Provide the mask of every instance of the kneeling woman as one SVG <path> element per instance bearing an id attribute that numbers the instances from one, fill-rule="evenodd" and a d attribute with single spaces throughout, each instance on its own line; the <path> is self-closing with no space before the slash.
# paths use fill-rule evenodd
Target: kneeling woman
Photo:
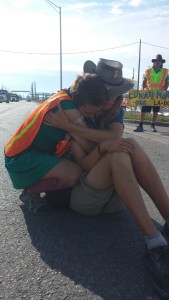
<path id="1" fill-rule="evenodd" d="M 91 117 L 96 113 L 102 112 L 103 106 L 110 97 L 110 85 L 105 84 L 105 78 L 101 78 L 109 75 L 109 73 L 114 74 L 114 62 L 109 60 L 109 70 L 104 60 L 99 63 L 100 67 L 100 74 L 84 74 L 76 79 L 68 90 L 63 90 L 55 94 L 40 105 L 33 112 L 24 122 L 21 126 L 8 142 L 5 148 L 5 164 L 15 189 L 24 189 L 19 199 L 25 204 L 29 211 L 38 214 L 42 214 L 47 213 L 49 208 L 45 200 L 40 197 L 40 193 L 53 190 L 64 189 L 73 186 L 77 183 L 82 172 L 82 169 L 79 164 L 72 161 L 72 156 L 70 150 L 70 144 L 71 140 L 67 130 L 57 128 L 49 126 L 42 121 L 48 112 L 57 112 L 59 103 L 70 121 L 77 123 L 86 127 L 83 116 Z M 104 139 L 112 138 L 112 132 L 85 128 L 76 125 L 77 128 L 85 129 L 86 135 L 84 136 L 87 140 L 78 137 L 78 142 L 87 153 L 92 150 L 95 144 L 86 140 L 98 142 Z M 124 88 L 124 93 L 134 85 L 129 79 Z M 113 75 L 110 80 L 114 80 Z"/>

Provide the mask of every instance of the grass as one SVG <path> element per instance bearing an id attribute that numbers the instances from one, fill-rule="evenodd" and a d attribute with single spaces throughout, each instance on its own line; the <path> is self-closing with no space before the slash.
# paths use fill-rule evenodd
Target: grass
<path id="1" fill-rule="evenodd" d="M 124 119 L 128 120 L 139 121 L 140 119 L 140 112 L 134 111 L 126 111 L 124 115 Z M 157 122 L 169 122 L 169 116 L 165 116 L 159 115 L 158 118 Z M 145 121 L 151 121 L 152 117 L 152 115 L 148 113 L 145 116 Z"/>

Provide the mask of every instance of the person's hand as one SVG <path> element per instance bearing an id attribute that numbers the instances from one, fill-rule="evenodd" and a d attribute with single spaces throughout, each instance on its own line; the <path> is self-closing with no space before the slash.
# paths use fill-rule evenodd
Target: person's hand
<path id="1" fill-rule="evenodd" d="M 58 112 L 54 113 L 50 111 L 46 113 L 46 114 L 43 120 L 43 123 L 49 126 L 60 128 L 68 131 L 69 130 L 70 122 L 62 109 L 60 103 L 58 103 Z"/>
<path id="2" fill-rule="evenodd" d="M 100 152 L 104 154 L 106 152 L 122 152 L 126 153 L 131 154 L 134 152 L 134 148 L 132 144 L 127 139 L 123 138 L 119 138 L 119 139 L 106 140 L 101 142 L 100 145 Z"/>

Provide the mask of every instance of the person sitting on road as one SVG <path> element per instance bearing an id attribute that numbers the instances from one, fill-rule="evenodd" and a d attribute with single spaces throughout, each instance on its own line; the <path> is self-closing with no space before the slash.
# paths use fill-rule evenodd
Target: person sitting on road
<path id="1" fill-rule="evenodd" d="M 76 212 L 83 215 L 96 215 L 104 213 L 113 213 L 118 211 L 125 207 L 127 208 L 144 234 L 146 247 L 145 254 L 145 260 L 147 269 L 151 276 L 154 289 L 160 295 L 169 299 L 169 248 L 168 244 L 169 236 L 169 198 L 156 169 L 150 159 L 142 148 L 135 140 L 122 138 L 110 139 L 104 139 L 93 149 L 88 154 L 75 137 L 79 136 L 96 142 L 96 139 L 88 135 L 80 127 L 68 120 L 59 105 L 59 114 L 48 113 L 45 118 L 46 125 L 60 127 L 71 132 L 72 138 L 71 149 L 74 159 L 81 167 L 84 170 L 80 177 L 80 181 L 72 188 L 70 199 L 70 208 Z M 141 195 L 140 186 L 148 194 L 164 219 L 165 223 L 161 233 L 155 226 L 145 206 L 142 194 Z M 114 94 L 112 85 L 111 98 L 116 104 L 116 100 L 123 92 L 122 85 L 114 85 Z M 117 122 L 112 129 L 112 124 L 108 123 L 108 128 L 112 133 L 122 129 L 123 125 Z M 94 71 L 93 64 L 87 63 L 86 72 L 98 72 L 99 62 Z M 109 83 L 108 68 L 104 70 L 104 81 Z M 119 70 L 114 70 L 112 74 L 120 77 Z M 101 127 L 107 126 L 104 122 L 107 118 L 102 118 Z M 110 102 L 104 103 L 104 111 L 106 106 L 110 110 Z M 57 200 L 57 191 L 56 193 L 56 202 Z"/>

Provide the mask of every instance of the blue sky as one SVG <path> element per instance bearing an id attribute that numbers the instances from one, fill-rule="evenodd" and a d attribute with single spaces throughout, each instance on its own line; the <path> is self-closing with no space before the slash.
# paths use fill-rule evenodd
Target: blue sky
<path id="1" fill-rule="evenodd" d="M 152 65 L 151 59 L 160 53 L 167 60 L 163 67 L 169 67 L 169 1 L 165 0 L 138 0 L 86 1 L 50 0 L 61 8 L 62 40 L 62 87 L 65 88 L 69 86 L 78 74 L 81 74 L 84 62 L 89 59 L 97 63 L 100 57 L 122 61 L 123 65 L 123 73 L 124 77 L 132 78 L 133 72 L 137 81 L 138 75 L 139 43 L 141 41 L 140 82 L 141 84 L 143 72 L 147 67 Z M 48 4 L 46 0 L 0 0 L 0 25 L 1 29 L 0 58 L 0 87 L 3 87 L 10 91 L 14 90 L 23 89 L 30 90 L 31 83 L 35 81 L 37 92 L 56 92 L 60 87 L 60 38 L 59 13 Z"/>

